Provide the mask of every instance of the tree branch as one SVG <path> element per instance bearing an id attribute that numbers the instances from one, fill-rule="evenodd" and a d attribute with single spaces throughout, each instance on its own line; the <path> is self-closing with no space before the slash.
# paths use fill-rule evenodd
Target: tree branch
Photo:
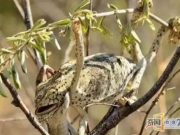
<path id="1" fill-rule="evenodd" d="M 33 27 L 33 21 L 31 9 L 30 2 L 29 0 L 22 0 L 22 2 L 21 6 L 17 0 L 13 0 L 15 4 L 15 5 L 17 8 L 22 18 L 23 19 L 27 29 L 29 29 Z M 34 57 L 30 52 L 30 54 L 33 58 L 33 60 L 37 66 L 38 70 L 39 69 L 42 67 L 42 63 L 40 57 L 38 53 L 34 48 L 33 51 L 35 55 Z"/>
<path id="2" fill-rule="evenodd" d="M 16 90 L 5 77 L 1 72 L 0 75 L 2 79 L 2 80 L 5 85 L 9 90 L 11 94 L 14 99 L 12 102 L 13 106 L 14 104 L 15 106 L 20 108 L 26 116 L 27 118 L 36 129 L 43 135 L 49 135 L 48 133 L 41 125 L 38 121 L 29 110 L 23 102 L 21 98 L 18 94 Z"/>
<path id="3" fill-rule="evenodd" d="M 100 17 L 109 16 L 117 14 L 131 13 L 135 11 L 134 10 L 133 8 L 127 8 L 129 9 L 124 9 L 113 11 L 98 13 L 96 13 L 92 16 L 96 17 Z M 158 22 L 163 25 L 168 27 L 169 26 L 167 22 L 164 21 L 155 15 L 151 13 L 148 15 L 154 20 Z"/>
<path id="4" fill-rule="evenodd" d="M 28 29 L 32 28 L 34 24 L 33 23 L 32 15 L 31 11 L 30 2 L 29 0 L 22 0 L 23 4 L 22 3 L 23 7 L 22 5 L 24 13 L 24 22 L 26 26 L 27 30 Z"/>
<path id="5" fill-rule="evenodd" d="M 132 113 L 138 109 L 146 103 L 159 91 L 163 84 L 168 78 L 173 69 L 177 63 L 179 59 L 180 55 L 180 46 L 178 46 L 175 53 L 174 54 L 165 70 L 161 76 L 151 89 L 144 95 L 134 103 L 132 105 L 118 108 L 112 107 L 111 107 L 109 112 L 105 116 L 100 123 L 102 124 L 98 124 L 91 132 L 90 135 L 104 135 L 108 131 L 116 126 L 119 122 Z"/>
<path id="6" fill-rule="evenodd" d="M 34 24 L 33 23 L 32 13 L 31 10 L 30 1 L 28 0 L 22 0 L 23 4 L 22 3 L 23 7 L 22 5 L 24 13 L 24 22 L 27 28 L 27 29 L 31 29 L 32 28 Z M 33 48 L 34 55 L 35 53 L 34 61 L 36 64 L 39 70 L 40 70 L 41 66 L 42 68 L 42 63 L 38 52 L 34 49 Z"/>

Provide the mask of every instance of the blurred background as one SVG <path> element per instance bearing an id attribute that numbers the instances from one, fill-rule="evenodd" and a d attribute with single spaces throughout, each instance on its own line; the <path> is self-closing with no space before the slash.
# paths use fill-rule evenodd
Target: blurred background
<path id="1" fill-rule="evenodd" d="M 0 135 L 41 135 L 30 123 L 20 109 L 15 107 L 11 104 L 12 98 L 7 89 L 4 89 L 8 97 L 6 98 L 0 96 Z M 35 23 L 39 19 L 44 18 L 49 23 L 68 17 L 68 13 L 72 13 L 81 1 L 82 0 L 30 0 L 31 4 L 33 19 Z M 7 47 L 11 45 L 10 43 L 6 42 L 5 37 L 11 36 L 26 29 L 25 25 L 13 1 L 14 0 L 0 0 L 0 47 Z M 166 35 L 156 58 L 148 67 L 143 78 L 138 94 L 139 98 L 151 88 L 166 67 L 176 47 L 177 46 L 170 45 L 167 41 L 167 37 Z M 104 24 L 110 30 L 112 34 L 110 37 L 99 34 L 100 33 L 90 32 L 90 45 L 89 52 L 92 54 L 103 52 L 113 53 L 119 55 L 121 51 L 119 43 L 119 32 L 114 15 L 106 18 Z M 30 57 L 28 57 L 26 62 L 28 69 L 28 73 L 24 75 L 19 67 L 20 80 L 21 80 L 23 87 L 18 92 L 29 109 L 34 113 L 34 103 L 35 81 L 38 71 L 36 66 Z M 68 39 L 62 37 L 58 37 L 58 31 L 56 31 L 56 36 L 63 50 L 58 51 L 54 46 L 47 44 L 47 50 L 52 53 L 49 59 L 49 65 L 57 70 L 64 62 L 74 58 L 73 49 L 68 48 Z M 153 114 L 163 112 L 165 113 L 169 107 L 171 107 L 180 95 L 179 91 L 180 83 L 179 84 L 180 75 L 177 75 L 169 85 L 168 88 L 176 87 L 175 89 L 168 91 L 165 95 L 161 97 L 158 103 L 150 113 L 149 118 L 153 117 Z M 151 12 L 164 20 L 180 14 L 180 1 L 172 0 L 165 1 L 165 0 L 152 1 L 153 2 L 154 5 Z M 130 135 L 139 133 L 145 113 L 135 112 L 122 121 L 120 123 L 118 127 L 118 135 Z M 93 0 L 93 4 L 92 9 L 98 13 L 102 12 L 111 11 L 107 6 L 108 3 L 116 5 L 120 9 L 131 8 L 135 7 L 137 0 Z M 153 32 L 148 25 L 138 26 L 137 33 L 142 42 L 141 47 L 144 54 L 148 52 L 152 42 L 155 37 L 157 29 L 161 26 L 158 22 L 152 21 L 156 28 Z M 91 127 L 95 126 L 108 110 L 108 106 L 94 106 L 89 108 L 89 113 L 91 121 Z M 69 109 L 69 121 L 72 122 L 75 127 L 77 127 L 78 119 L 74 120 L 78 114 L 73 109 Z M 126 24 L 131 14 L 120 14 L 119 16 L 123 24 Z M 180 130 L 166 130 L 166 132 L 159 134 L 166 135 L 179 135 Z M 152 99 L 144 106 L 139 109 L 145 111 L 146 111 L 152 103 Z M 148 135 L 152 129 L 144 129 L 143 135 Z M 180 112 L 176 112 L 172 117 L 180 117 Z M 65 60 L 65 53 L 66 55 L 70 49 L 69 57 Z M 175 72 L 179 67 L 179 62 L 174 70 Z M 178 102 L 174 110 L 180 106 Z"/>

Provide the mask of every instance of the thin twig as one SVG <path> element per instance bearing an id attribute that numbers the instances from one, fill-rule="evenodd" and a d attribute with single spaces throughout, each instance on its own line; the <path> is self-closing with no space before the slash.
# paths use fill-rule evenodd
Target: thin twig
<path id="1" fill-rule="evenodd" d="M 170 117 L 172 117 L 176 112 L 180 110 L 180 107 L 179 107 L 173 111 L 169 116 Z"/>
<path id="2" fill-rule="evenodd" d="M 178 104 L 179 100 L 179 97 L 172 105 L 171 107 L 170 105 L 170 107 L 165 114 L 165 118 L 173 108 Z"/>
<path id="3" fill-rule="evenodd" d="M 129 9 L 124 9 L 113 11 L 98 13 L 96 13 L 92 16 L 96 17 L 100 17 L 109 16 L 117 14 L 131 13 L 135 11 L 134 10 L 133 8 L 127 8 Z M 151 13 L 148 15 L 154 20 L 158 22 L 163 25 L 168 27 L 169 26 L 167 22 L 164 21 L 155 15 Z"/>
<path id="4" fill-rule="evenodd" d="M 23 19 L 23 21 L 25 17 L 24 12 L 19 2 L 17 1 L 19 0 L 13 0 L 14 3 L 20 14 Z"/>
<path id="5" fill-rule="evenodd" d="M 93 17 L 99 18 L 97 17 L 105 17 L 118 14 L 133 13 L 134 11 L 134 9 L 132 8 L 126 8 L 128 9 L 124 9 L 112 11 L 99 13 L 95 13 L 94 12 Z M 149 13 L 150 18 L 151 18 L 161 24 L 167 27 L 169 26 L 169 24 L 161 19 L 161 18 L 158 17 L 152 13 Z M 82 20 L 86 18 L 85 17 L 81 17 Z"/>
<path id="6" fill-rule="evenodd" d="M 138 108 L 137 112 L 146 114 L 148 112 L 140 110 Z"/>
<path id="7" fill-rule="evenodd" d="M 21 98 L 18 94 L 16 90 L 4 76 L 1 72 L 0 75 L 2 79 L 3 82 L 10 92 L 14 100 L 14 101 L 11 103 L 17 107 L 19 107 L 23 112 L 26 116 L 27 118 L 36 129 L 43 135 L 49 135 L 48 133 L 41 125 L 38 121 L 29 110 L 24 103 Z"/>
<path id="8" fill-rule="evenodd" d="M 91 22 L 88 26 L 87 30 L 85 34 L 85 38 L 86 42 L 85 40 L 86 44 L 85 42 L 86 48 L 86 56 L 89 56 L 89 42 L 90 38 L 89 40 L 90 36 L 89 38 L 90 32 L 90 28 Z M 92 12 L 92 0 L 90 0 L 89 8 Z"/>
<path id="9" fill-rule="evenodd" d="M 86 44 L 85 42 L 86 48 L 86 56 L 89 56 L 89 40 L 90 36 L 89 38 L 90 30 L 90 26 L 88 24 L 87 32 L 85 34 L 85 38 Z"/>
<path id="10" fill-rule="evenodd" d="M 174 54 L 170 61 L 168 65 L 161 76 L 151 89 L 144 95 L 134 103 L 132 105 L 123 107 L 121 108 L 111 107 L 110 109 L 111 113 L 108 112 L 103 119 L 100 126 L 99 124 L 91 131 L 90 135 L 104 135 L 108 131 L 116 126 L 119 122 L 132 113 L 148 102 L 160 89 L 165 81 L 167 80 L 170 74 L 173 70 L 179 59 L 180 55 L 180 46 L 178 46 L 175 53 Z"/>
<path id="11" fill-rule="evenodd" d="M 79 112 L 78 114 L 70 123 L 71 125 L 74 124 L 74 123 L 80 116 Z"/>
<path id="12" fill-rule="evenodd" d="M 4 119 L 0 119 L 0 122 L 7 122 L 18 121 L 27 120 L 27 118 L 6 118 Z"/>

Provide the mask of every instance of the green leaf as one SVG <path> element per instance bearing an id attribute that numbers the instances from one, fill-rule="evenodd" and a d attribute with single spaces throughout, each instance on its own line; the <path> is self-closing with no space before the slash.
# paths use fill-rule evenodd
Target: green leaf
<path id="1" fill-rule="evenodd" d="M 113 34 L 103 25 L 101 25 L 101 27 L 99 28 L 101 28 L 104 35 L 109 35 L 109 36 Z"/>
<path id="2" fill-rule="evenodd" d="M 103 21 L 105 18 L 104 16 L 101 21 L 100 19 L 100 26 L 98 26 L 102 29 L 102 33 L 105 35 L 112 35 L 112 33 L 103 25 Z"/>
<path id="3" fill-rule="evenodd" d="M 17 57 L 20 62 L 21 60 L 21 56 L 22 50 L 21 50 L 17 53 Z"/>
<path id="4" fill-rule="evenodd" d="M 80 17 L 79 16 L 79 21 L 80 21 L 83 33 L 86 33 L 88 28 L 84 22 L 82 21 Z"/>
<path id="5" fill-rule="evenodd" d="M 146 20 L 152 30 L 155 30 L 155 26 L 153 24 L 150 19 L 147 18 Z"/>
<path id="6" fill-rule="evenodd" d="M 90 0 L 83 0 L 80 4 L 74 11 L 75 12 L 79 10 L 80 9 L 81 9 L 90 3 Z"/>
<path id="7" fill-rule="evenodd" d="M 40 47 L 41 52 L 40 50 L 39 52 L 41 59 L 42 63 L 45 64 L 46 64 L 47 59 L 46 50 L 45 49 L 40 42 L 36 41 L 37 46 Z"/>
<path id="8" fill-rule="evenodd" d="M 1 54 L 0 56 L 0 63 L 3 63 L 4 62 L 4 58 Z"/>
<path id="9" fill-rule="evenodd" d="M 14 52 L 8 49 L 3 48 L 1 49 L 2 53 L 8 54 L 12 53 L 11 54 Z"/>
<path id="10" fill-rule="evenodd" d="M 85 14 L 92 16 L 93 14 L 93 12 L 91 10 L 87 9 L 82 9 L 77 12 Z"/>
<path id="11" fill-rule="evenodd" d="M 30 32 L 32 32 L 36 30 L 45 24 L 47 22 L 43 19 L 41 19 L 37 21 L 31 29 Z"/>
<path id="12" fill-rule="evenodd" d="M 22 37 L 7 37 L 6 40 L 9 41 L 25 41 L 23 42 L 27 41 Z"/>
<path id="13" fill-rule="evenodd" d="M 149 9 L 150 11 L 149 6 L 149 1 L 145 0 L 143 3 L 143 14 L 147 17 L 149 14 Z"/>
<path id="14" fill-rule="evenodd" d="M 123 27 L 121 22 L 117 14 L 115 14 L 116 20 L 117 23 L 119 28 L 120 28 L 121 31 Z"/>
<path id="15" fill-rule="evenodd" d="M 42 33 L 44 34 L 40 33 L 42 34 L 38 34 L 39 39 L 43 42 L 49 42 L 51 38 L 50 39 L 49 35 L 46 34 L 48 33 Z"/>
<path id="16" fill-rule="evenodd" d="M 102 24 L 105 18 L 106 17 L 101 17 L 99 21 L 98 20 L 98 25 L 96 26 L 100 27 Z"/>
<path id="17" fill-rule="evenodd" d="M 21 56 L 20 58 L 22 71 L 25 73 L 27 73 L 27 68 L 25 62 L 25 57 L 26 55 L 24 51 L 22 51 Z"/>
<path id="18" fill-rule="evenodd" d="M 43 48 L 44 52 L 43 50 L 42 58 L 41 58 L 43 63 L 43 64 L 47 64 L 47 53 L 45 48 Z M 41 54 L 39 55 L 41 56 Z"/>
<path id="19" fill-rule="evenodd" d="M 27 73 L 27 68 L 25 63 L 21 65 L 21 66 L 23 73 Z"/>
<path id="20" fill-rule="evenodd" d="M 108 3 L 107 5 L 109 9 L 110 8 L 114 10 L 118 10 L 118 9 L 115 5 L 111 4 Z"/>
<path id="21" fill-rule="evenodd" d="M 102 32 L 102 29 L 98 27 L 92 26 L 91 28 L 93 31 Z"/>
<path id="22" fill-rule="evenodd" d="M 45 49 L 43 54 L 40 53 L 40 55 L 43 65 L 45 65 L 47 60 L 47 57 Z"/>
<path id="23" fill-rule="evenodd" d="M 133 40 L 131 38 L 132 38 L 135 40 L 139 43 L 142 41 L 139 38 L 135 31 L 133 30 L 133 28 L 132 28 L 131 23 L 128 24 L 127 25 L 126 27 L 127 28 L 126 31 L 127 32 L 126 35 L 128 36 L 130 40 Z M 132 37 L 130 38 L 130 37 Z M 130 42 L 130 41 L 129 41 Z"/>
<path id="24" fill-rule="evenodd" d="M 138 36 L 134 30 L 131 30 L 131 34 L 135 40 L 139 43 L 141 42 L 141 41 Z"/>
<path id="25" fill-rule="evenodd" d="M 46 62 L 46 51 L 42 45 L 40 45 L 42 44 L 37 41 L 31 41 L 30 43 L 32 46 L 34 48 L 39 52 L 41 59 L 44 65 Z"/>
<path id="26" fill-rule="evenodd" d="M 20 32 L 14 35 L 14 37 L 24 37 L 22 36 L 29 32 L 29 30 L 28 30 L 26 31 Z"/>
<path id="27" fill-rule="evenodd" d="M 19 79 L 19 75 L 15 68 L 14 61 L 11 68 L 12 72 L 12 75 L 15 87 L 18 89 L 21 89 L 21 84 Z"/>
<path id="28" fill-rule="evenodd" d="M 129 42 L 127 37 L 124 37 L 123 40 L 124 44 L 128 44 Z"/>
<path id="29" fill-rule="evenodd" d="M 66 19 L 62 20 L 52 23 L 51 26 L 56 26 L 54 27 L 59 26 L 64 26 L 70 24 L 70 19 Z"/>
<path id="30" fill-rule="evenodd" d="M 93 30 L 96 30 L 104 34 L 105 35 L 112 35 L 112 34 L 103 24 L 103 20 L 104 22 L 105 17 L 101 17 L 99 21 L 98 19 L 97 26 L 95 26 L 91 27 L 95 29 Z"/>
<path id="31" fill-rule="evenodd" d="M 97 23 L 97 20 L 94 16 L 93 18 L 93 14 L 89 15 L 90 14 L 86 14 L 86 16 L 85 16 L 89 22 L 93 22 Z"/>
<path id="32" fill-rule="evenodd" d="M 41 59 L 42 63 L 45 64 L 46 64 L 47 57 L 44 41 L 43 43 L 41 42 L 36 41 L 36 44 L 41 47 L 42 51 L 40 52 L 39 52 Z"/>
<path id="33" fill-rule="evenodd" d="M 51 35 L 51 40 L 50 40 L 53 45 L 59 50 L 61 50 L 61 47 L 56 38 L 54 34 Z"/>
<path id="34" fill-rule="evenodd" d="M 33 41 L 28 42 L 31 44 L 33 48 L 37 50 L 38 52 L 43 53 L 43 47 L 35 42 Z"/>
<path id="35" fill-rule="evenodd" d="M 0 77 L 0 95 L 4 97 L 8 97 L 7 96 L 2 86 L 2 81 Z"/>

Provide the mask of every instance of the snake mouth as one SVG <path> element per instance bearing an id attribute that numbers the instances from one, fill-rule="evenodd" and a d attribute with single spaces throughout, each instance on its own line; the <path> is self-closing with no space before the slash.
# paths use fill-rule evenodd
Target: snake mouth
<path id="1" fill-rule="evenodd" d="M 42 115 L 40 114 L 45 114 L 50 112 L 58 108 L 59 104 L 57 102 L 56 104 L 52 104 L 45 106 L 40 107 L 36 109 L 35 114 L 39 115 L 38 114 Z"/>

